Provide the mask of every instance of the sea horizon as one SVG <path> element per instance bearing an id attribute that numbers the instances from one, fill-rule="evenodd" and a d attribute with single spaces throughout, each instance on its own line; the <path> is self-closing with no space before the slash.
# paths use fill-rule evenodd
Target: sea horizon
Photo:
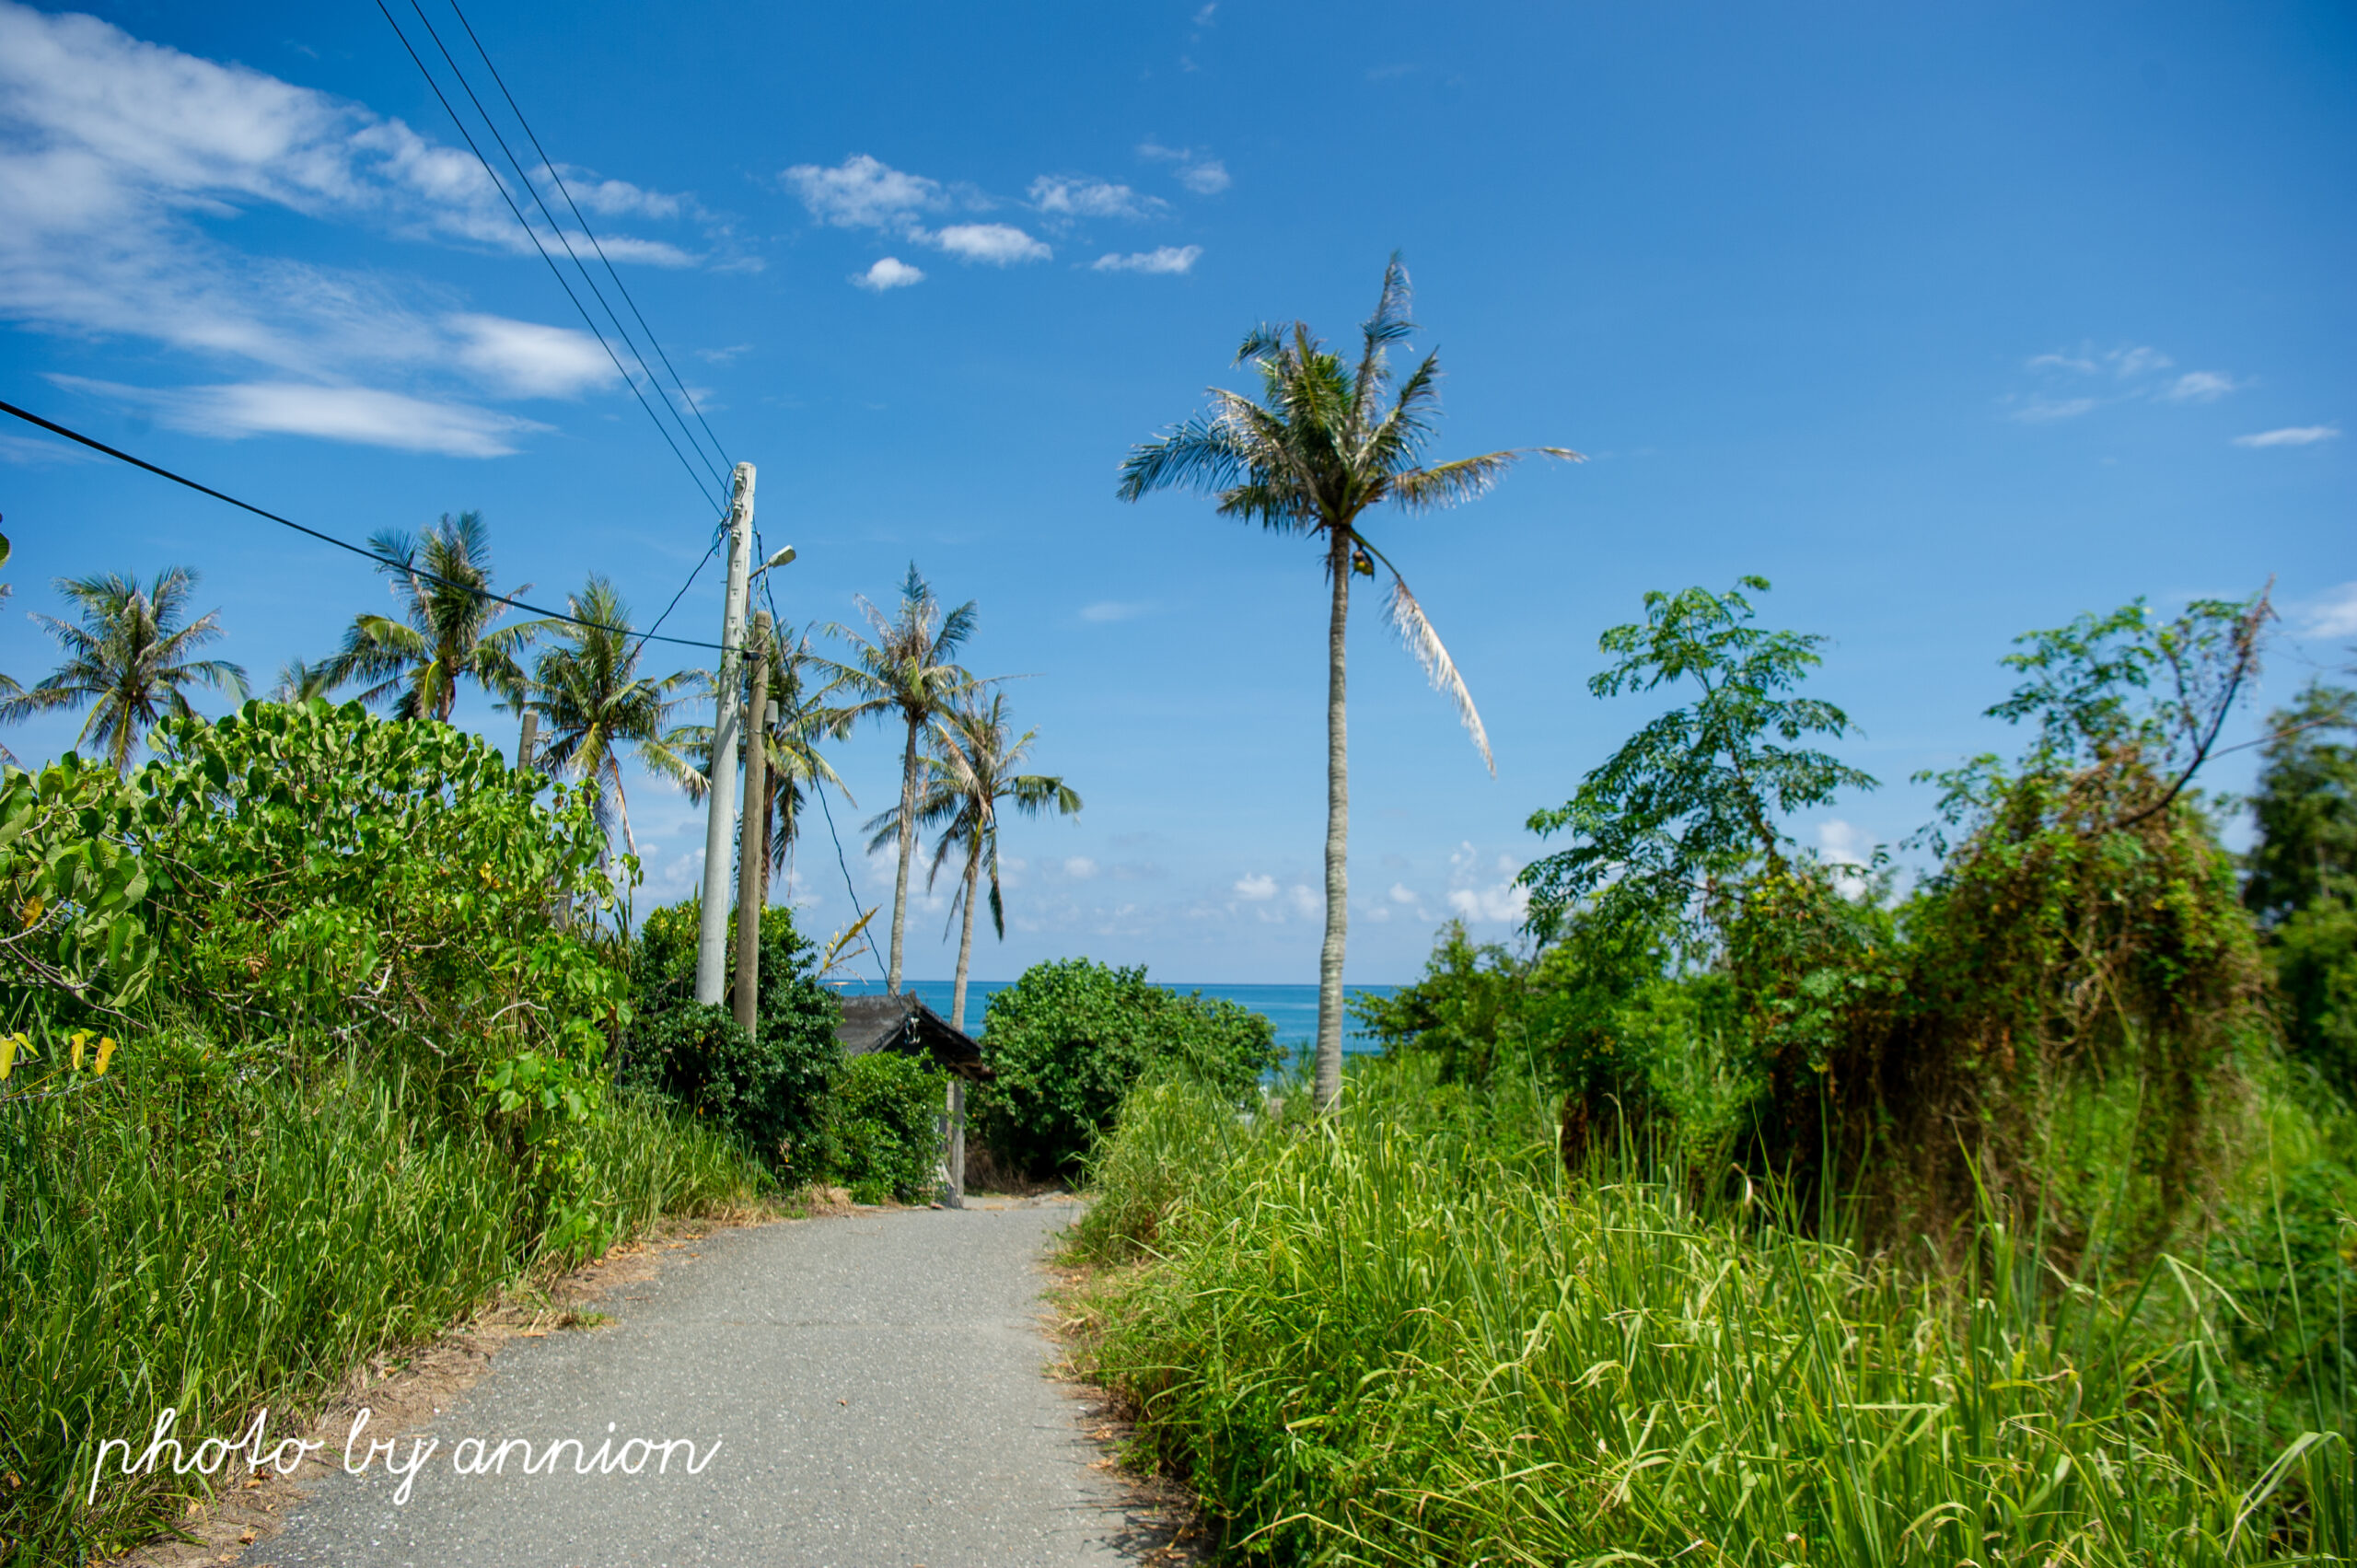
<path id="1" fill-rule="evenodd" d="M 1150 982 L 1178 994 L 1200 993 L 1207 997 L 1236 1002 L 1270 1018 L 1279 1041 L 1289 1052 L 1314 1040 L 1319 987 L 1315 983 L 1155 981 Z M 980 1040 L 983 1034 L 983 1017 L 990 997 L 1016 981 L 969 979 L 966 1032 Z M 955 986 L 954 980 L 904 979 L 902 990 L 912 993 L 945 1018 L 949 1018 Z M 877 995 L 886 991 L 881 980 L 870 978 L 827 983 L 842 995 Z M 1390 996 L 1402 988 L 1397 985 L 1345 983 L 1345 995 Z M 1343 1050 L 1351 1053 L 1370 1053 L 1381 1050 L 1376 1041 L 1350 1032 L 1347 1021 Z"/>

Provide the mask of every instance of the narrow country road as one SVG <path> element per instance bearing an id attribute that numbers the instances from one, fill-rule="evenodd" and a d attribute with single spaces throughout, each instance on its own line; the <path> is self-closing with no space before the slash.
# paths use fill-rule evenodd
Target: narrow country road
<path id="1" fill-rule="evenodd" d="M 1043 1250 L 1076 1211 L 1062 1201 L 954 1211 L 896 1211 L 717 1232 L 696 1244 L 697 1261 L 669 1267 L 597 1303 L 612 1323 L 509 1344 L 486 1377 L 424 1429 L 438 1443 L 401 1504 L 382 1458 L 363 1475 L 332 1474 L 289 1515 L 284 1532 L 250 1549 L 246 1562 L 351 1568 L 610 1568 L 702 1564 L 743 1568 L 1058 1568 L 1144 1561 L 1152 1527 L 1084 1430 L 1078 1401 L 1046 1375 L 1053 1350 L 1040 1325 Z M 528 1441 L 536 1466 L 551 1442 L 577 1438 L 593 1466 L 599 1450 L 640 1461 L 640 1473 L 577 1473 L 575 1451 L 563 1447 L 553 1473 L 522 1474 L 520 1448 L 500 1474 L 455 1475 L 451 1460 L 467 1438 Z M 692 1441 L 693 1453 L 675 1446 L 668 1475 L 629 1439 Z"/>

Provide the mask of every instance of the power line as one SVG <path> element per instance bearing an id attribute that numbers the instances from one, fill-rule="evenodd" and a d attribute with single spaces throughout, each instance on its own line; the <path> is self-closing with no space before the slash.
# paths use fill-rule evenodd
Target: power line
<path id="1" fill-rule="evenodd" d="M 712 428 L 650 326 L 577 205 L 553 159 L 549 157 L 457 0 L 450 0 L 452 8 L 549 173 L 647 338 L 671 377 L 676 387 L 726 464 L 729 461 L 725 447 Z"/>
<path id="2" fill-rule="evenodd" d="M 588 620 L 535 605 L 475 586 L 449 580 L 406 561 L 365 548 L 267 510 L 126 452 L 2 400 L 0 411 L 114 459 L 344 551 L 446 587 L 557 621 L 602 632 L 685 646 L 726 652 L 723 645 L 690 639 L 657 636 Z"/>
<path id="3" fill-rule="evenodd" d="M 723 536 L 723 529 L 715 528 L 713 542 L 659 616 L 644 633 L 639 634 L 642 646 L 644 641 L 652 637 L 668 617 L 716 552 Z"/>
<path id="4" fill-rule="evenodd" d="M 814 782 L 813 793 L 819 799 L 851 902 L 852 912 L 855 920 L 860 911 L 859 898 L 849 871 L 840 838 L 832 820 L 830 807 L 827 802 L 823 785 Z M 872 960 L 877 965 L 879 981 L 888 983 L 889 979 L 871 937 L 866 943 Z"/>
<path id="5" fill-rule="evenodd" d="M 467 75 L 423 9 L 420 0 L 411 0 L 412 9 L 480 118 L 563 247 L 635 362 L 649 376 L 649 384 L 668 404 L 668 399 L 643 354 L 572 245 L 571 240 L 471 85 Z M 670 415 L 699 459 L 716 482 L 726 484 L 723 472 L 696 441 L 694 435 L 674 407 Z"/>
<path id="6" fill-rule="evenodd" d="M 723 509 L 704 485 L 704 478 L 680 449 L 595 322 L 485 157 L 466 125 L 401 29 L 383 0 L 377 0 L 378 8 L 458 129 L 499 193 L 582 317 L 681 464 L 700 494 L 715 511 Z"/>

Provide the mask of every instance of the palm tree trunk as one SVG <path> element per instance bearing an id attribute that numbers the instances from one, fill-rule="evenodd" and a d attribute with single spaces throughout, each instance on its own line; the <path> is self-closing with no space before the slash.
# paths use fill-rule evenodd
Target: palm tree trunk
<path id="1" fill-rule="evenodd" d="M 630 821 L 619 763 L 610 759 L 609 766 L 628 853 L 634 858 L 638 853 Z"/>
<path id="2" fill-rule="evenodd" d="M 968 980 L 974 926 L 974 903 L 977 889 L 981 845 L 971 843 L 965 876 L 963 924 L 955 976 L 953 1002 L 953 1026 L 962 1033 L 964 1029 Z"/>
<path id="3" fill-rule="evenodd" d="M 1325 931 L 1320 960 L 1318 1020 L 1316 1045 L 1314 1098 L 1320 1110 L 1331 1109 L 1340 1098 L 1341 1067 L 1342 981 L 1346 941 L 1348 797 L 1345 700 L 1345 635 L 1352 563 L 1352 537 L 1347 528 L 1334 528 L 1329 565 L 1332 586 L 1329 628 L 1329 681 L 1328 716 L 1329 815 L 1325 852 Z"/>
<path id="4" fill-rule="evenodd" d="M 898 994 L 901 984 L 906 905 L 911 864 L 914 842 L 917 766 L 918 721 L 912 717 L 908 721 L 899 829 L 897 880 L 889 945 L 888 993 Z"/>

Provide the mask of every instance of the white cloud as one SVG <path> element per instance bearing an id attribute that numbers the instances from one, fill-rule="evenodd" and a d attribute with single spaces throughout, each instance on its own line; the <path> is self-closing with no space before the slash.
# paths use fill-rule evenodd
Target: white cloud
<path id="1" fill-rule="evenodd" d="M 1002 267 L 1014 262 L 1047 260 L 1051 254 L 1051 248 L 1016 226 L 998 224 L 971 224 L 946 226 L 928 238 L 942 250 L 969 262 L 985 262 Z"/>
<path id="2" fill-rule="evenodd" d="M 1152 607 L 1149 603 L 1130 601 L 1108 601 L 1092 602 L 1078 612 L 1082 621 L 1097 623 L 1114 622 L 1132 619 L 1147 612 Z"/>
<path id="3" fill-rule="evenodd" d="M 0 0 L 0 317 L 52 332 L 134 336 L 212 360 L 244 360 L 267 375 L 155 396 L 208 428 L 335 431 L 341 438 L 484 455 L 537 425 L 477 410 L 423 382 L 459 377 L 499 397 L 571 396 L 614 379 L 576 333 L 463 312 L 452 291 L 379 273 L 253 255 L 236 248 L 237 219 L 256 206 L 275 206 L 316 221 L 360 223 L 384 233 L 531 253 L 494 183 L 470 154 L 428 141 L 398 120 L 240 65 L 226 65 L 145 41 L 87 15 L 51 15 Z M 681 212 L 687 200 L 591 178 L 575 193 L 587 208 L 659 216 Z M 677 246 L 610 230 L 605 246 L 616 261 L 691 261 Z M 282 406 L 304 378 L 321 383 L 313 412 Z M 391 374 L 411 389 L 375 395 L 354 383 Z"/>
<path id="4" fill-rule="evenodd" d="M 1150 141 L 1141 145 L 1137 150 L 1140 157 L 1152 160 L 1177 164 L 1176 177 L 1182 185 L 1198 195 L 1213 195 L 1227 189 L 1233 181 L 1221 160 L 1198 155 L 1193 148 L 1171 148 Z"/>
<path id="5" fill-rule="evenodd" d="M 1822 851 L 1827 859 L 1841 865 L 1861 865 L 1870 864 L 1875 844 L 1871 837 L 1863 830 L 1844 820 L 1835 819 L 1819 824 L 1817 831 Z"/>
<path id="6" fill-rule="evenodd" d="M 1295 912 L 1305 916 L 1314 916 L 1321 914 L 1324 907 L 1322 897 L 1306 885 L 1295 884 L 1288 891 L 1292 905 Z"/>
<path id="7" fill-rule="evenodd" d="M 1194 14 L 1192 18 L 1193 24 L 1198 27 L 1204 27 L 1212 25 L 1217 6 L 1217 0 L 1210 0 Z"/>
<path id="8" fill-rule="evenodd" d="M 1078 880 L 1087 880 L 1097 876 L 1098 867 L 1093 860 L 1084 855 L 1067 858 L 1062 864 L 1063 872 L 1069 877 Z"/>
<path id="9" fill-rule="evenodd" d="M 926 275 L 923 271 L 888 255 L 878 260 L 864 273 L 853 274 L 851 279 L 854 285 L 878 293 L 920 283 Z"/>
<path id="10" fill-rule="evenodd" d="M 1223 163 L 1215 159 L 1207 159 L 1182 167 L 1177 174 L 1180 183 L 1200 196 L 1215 194 L 1228 188 L 1232 180 Z"/>
<path id="11" fill-rule="evenodd" d="M 1127 254 L 1108 253 L 1093 263 L 1093 271 L 1123 271 L 1159 274 L 1182 274 L 1188 273 L 1203 251 L 1201 246 L 1190 245 L 1183 247 L 1162 246 L 1151 251 Z"/>
<path id="12" fill-rule="evenodd" d="M 2211 403 L 2246 385 L 2223 372 L 2193 371 L 2179 376 L 2157 395 L 2163 401 Z"/>
<path id="13" fill-rule="evenodd" d="M 395 449 L 480 458 L 505 456 L 516 450 L 512 439 L 523 434 L 546 431 L 549 426 L 462 403 L 428 401 L 375 389 L 282 382 L 242 383 L 162 389 L 140 389 L 56 375 L 52 379 L 73 389 L 148 407 L 165 424 L 197 434 L 229 438 L 258 435 L 297 435 Z"/>
<path id="14" fill-rule="evenodd" d="M 2233 437 L 2232 444 L 2240 447 L 2258 448 L 2306 446 L 2340 437 L 2341 433 L 2336 425 L 2311 425 L 2299 427 L 2288 427 Z"/>
<path id="15" fill-rule="evenodd" d="M 2302 633 L 2308 637 L 2335 638 L 2357 636 L 2357 582 L 2350 582 L 2331 590 L 2309 606 L 2302 625 Z"/>
<path id="16" fill-rule="evenodd" d="M 1467 922 L 1520 922 L 1527 915 L 1528 889 L 1510 883 L 1501 883 L 1492 887 L 1455 889 L 1446 895 L 1449 907 Z"/>
<path id="17" fill-rule="evenodd" d="M 448 319 L 460 343 L 457 356 L 459 362 L 507 394 L 518 397 L 573 397 L 586 389 L 609 385 L 618 378 L 612 361 L 595 338 L 580 331 L 486 315 L 459 314 Z"/>
<path id="18" fill-rule="evenodd" d="M 1033 180 L 1027 194 L 1040 212 L 1060 215 L 1091 217 L 1144 218 L 1167 207 L 1159 198 L 1142 196 L 1129 186 L 1094 179 L 1042 176 Z"/>
<path id="19" fill-rule="evenodd" d="M 1387 896 L 1393 902 L 1405 905 L 1411 905 L 1417 901 L 1417 895 L 1402 883 L 1395 882 Z"/>
<path id="20" fill-rule="evenodd" d="M 2033 395 L 2024 406 L 2014 411 L 2012 417 L 2024 422 L 2048 422 L 2074 418 L 2092 411 L 2096 405 L 2096 400 L 2085 397 L 2059 401 Z"/>
<path id="21" fill-rule="evenodd" d="M 783 177 L 818 220 L 835 226 L 900 227 L 912 222 L 917 214 L 946 205 L 946 192 L 937 181 L 895 169 L 866 154 L 856 154 L 832 168 L 806 164 L 787 168 Z"/>
<path id="22" fill-rule="evenodd" d="M 2131 378 L 2169 367 L 2175 363 L 2169 356 L 2149 346 L 2140 346 L 2122 350 L 2115 350 L 2104 356 L 2112 366 L 2117 376 L 2123 379 Z"/>
<path id="23" fill-rule="evenodd" d="M 1278 889 L 1271 876 L 1258 873 L 1246 876 L 1234 883 L 1234 891 L 1240 897 L 1248 900 L 1260 901 L 1273 899 Z"/>

